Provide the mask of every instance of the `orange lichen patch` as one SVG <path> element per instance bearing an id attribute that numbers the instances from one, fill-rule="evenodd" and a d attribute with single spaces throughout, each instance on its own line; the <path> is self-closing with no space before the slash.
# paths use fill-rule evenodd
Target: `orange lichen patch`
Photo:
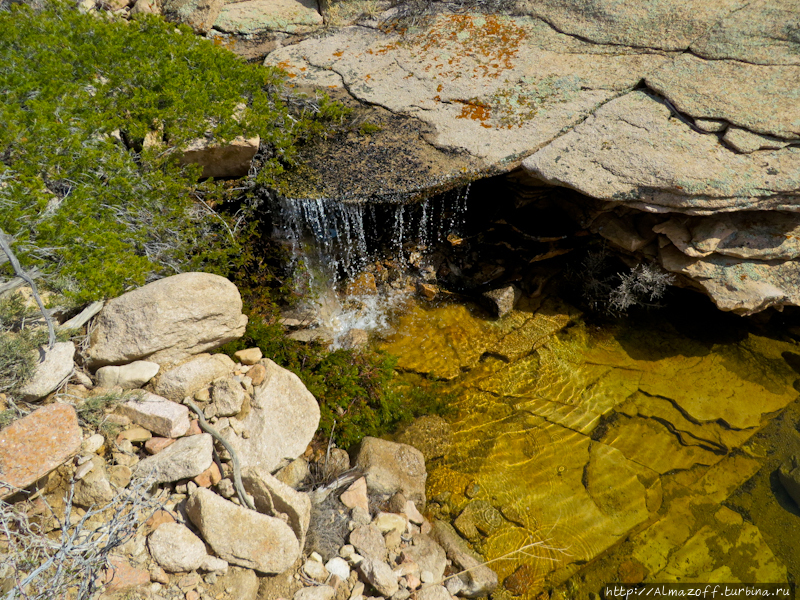
<path id="1" fill-rule="evenodd" d="M 288 77 L 292 78 L 296 77 L 296 73 L 294 73 L 290 70 L 292 66 L 290 62 L 286 61 L 282 61 L 274 65 L 278 68 L 284 71 Z"/>
<path id="2" fill-rule="evenodd" d="M 461 113 L 456 117 L 462 119 L 468 119 L 480 121 L 483 126 L 490 127 L 492 126 L 484 123 L 491 118 L 491 108 L 478 102 L 472 101 L 459 101 L 455 101 L 463 105 L 462 106 Z"/>
<path id="3" fill-rule="evenodd" d="M 452 76 L 470 66 L 472 67 L 472 76 L 488 77 L 495 78 L 514 67 L 513 61 L 517 54 L 521 43 L 527 38 L 527 30 L 508 18 L 501 15 L 446 15 L 436 19 L 428 29 L 406 40 L 406 42 L 419 48 L 425 55 L 430 56 L 430 64 L 426 70 L 434 69 L 444 76 Z"/>
<path id="4" fill-rule="evenodd" d="M 333 56 L 339 57 L 343 56 L 343 52 L 344 53 L 341 49 L 340 51 L 335 52 L 334 51 Z"/>

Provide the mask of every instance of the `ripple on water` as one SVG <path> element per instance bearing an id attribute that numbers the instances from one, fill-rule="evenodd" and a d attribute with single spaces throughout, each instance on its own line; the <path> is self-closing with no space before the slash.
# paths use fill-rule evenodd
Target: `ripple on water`
<path id="1" fill-rule="evenodd" d="M 665 319 L 623 324 L 601 330 L 585 323 L 575 309 L 556 300 L 527 300 L 503 319 L 489 319 L 481 310 L 462 305 L 415 306 L 402 316 L 382 347 L 399 357 L 400 369 L 448 381 L 447 388 L 457 394 L 452 443 L 444 457 L 430 464 L 429 494 L 431 498 L 446 492 L 448 514 L 460 523 L 503 580 L 525 565 L 508 584 L 532 599 L 543 585 L 558 584 L 581 568 L 588 572 L 618 564 L 624 559 L 644 566 L 647 580 L 786 581 L 786 559 L 757 526 L 720 505 L 762 468 L 764 460 L 746 454 L 746 444 L 772 417 L 797 399 L 796 373 L 784 358 L 800 353 L 798 344 L 751 333 L 745 321 L 718 321 L 739 330 L 719 336 L 686 334 Z M 629 558 L 614 559 L 615 546 Z M 490 513 L 492 525 L 476 525 Z"/>

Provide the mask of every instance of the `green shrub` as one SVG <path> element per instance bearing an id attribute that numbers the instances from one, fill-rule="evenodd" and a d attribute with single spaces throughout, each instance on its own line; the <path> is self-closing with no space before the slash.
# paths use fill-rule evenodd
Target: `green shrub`
<path id="1" fill-rule="evenodd" d="M 14 236 L 14 248 L 24 266 L 40 266 L 51 282 L 78 302 L 113 296 L 151 279 L 189 269 L 209 270 L 226 274 L 235 268 L 243 243 L 240 237 L 241 214 L 230 217 L 214 213 L 210 208 L 242 194 L 242 187 L 211 181 L 197 183 L 197 168 L 180 168 L 177 149 L 190 140 L 203 137 L 223 142 L 239 135 L 261 135 L 259 175 L 243 187 L 272 185 L 295 154 L 295 144 L 340 123 L 347 114 L 342 105 L 322 96 L 306 111 L 309 101 L 284 102 L 282 71 L 245 63 L 226 50 L 150 14 L 128 21 L 82 14 L 60 2 L 50 2 L 38 13 L 19 5 L 0 13 L 0 229 Z M 155 135 L 156 145 L 143 145 L 146 135 Z"/>
<path id="2" fill-rule="evenodd" d="M 267 324 L 260 316 L 251 315 L 245 335 L 221 349 L 232 357 L 237 350 L 258 346 L 267 357 L 296 374 L 320 403 L 321 418 L 317 438 L 322 442 L 327 442 L 333 428 L 333 438 L 338 447 L 347 448 L 357 443 L 365 436 L 379 436 L 391 432 L 401 423 L 421 414 L 440 413 L 446 412 L 449 398 L 440 394 L 437 390 L 392 388 L 396 358 L 385 353 L 362 350 L 336 350 L 331 353 L 318 344 L 308 344 L 289 339 L 285 335 L 283 327 L 277 324 Z"/>

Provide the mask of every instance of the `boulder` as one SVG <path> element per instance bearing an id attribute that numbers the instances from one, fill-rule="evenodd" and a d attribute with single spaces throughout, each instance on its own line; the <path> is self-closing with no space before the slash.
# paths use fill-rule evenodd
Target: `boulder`
<path id="1" fill-rule="evenodd" d="M 119 387 L 123 389 L 137 389 L 147 384 L 158 372 L 161 366 L 156 363 L 145 361 L 135 361 L 129 364 L 121 366 L 115 366 L 111 365 L 99 368 L 96 373 L 97 383 L 100 387 L 110 388 Z"/>
<path id="2" fill-rule="evenodd" d="M 233 178 L 244 177 L 249 173 L 253 158 L 258 151 L 260 142 L 259 136 L 248 138 L 239 136 L 228 142 L 211 141 L 204 139 L 196 139 L 183 148 L 180 163 L 184 165 L 199 165 L 202 169 L 201 178 Z"/>
<path id="3" fill-rule="evenodd" d="M 315 0 L 247 0 L 234 3 L 226 3 L 220 12 L 214 24 L 215 29 L 225 32 L 243 35 L 261 34 L 267 32 L 299 33 L 306 31 L 311 27 L 322 25 L 323 21 L 322 17 L 317 11 L 317 4 Z"/>
<path id="4" fill-rule="evenodd" d="M 239 381 L 231 377 L 214 382 L 211 392 L 211 397 L 215 406 L 217 416 L 232 416 L 238 414 L 241 410 L 246 397 L 246 393 Z"/>
<path id="5" fill-rule="evenodd" d="M 389 496 L 400 491 L 409 499 L 421 506 L 425 505 L 425 485 L 427 477 L 424 458 L 420 451 L 410 446 L 387 441 L 371 437 L 364 437 L 356 461 L 357 466 L 364 474 L 369 492 Z"/>
<path id="6" fill-rule="evenodd" d="M 264 359 L 259 363 L 267 369 L 264 382 L 255 388 L 250 410 L 246 416 L 238 421 L 236 431 L 231 426 L 221 427 L 220 432 L 237 451 L 242 468 L 255 467 L 272 473 L 286 462 L 302 455 L 311 441 L 319 424 L 320 414 L 319 407 L 315 399 L 295 374 L 279 366 L 269 359 Z M 247 432 L 247 438 L 236 432 Z M 274 434 L 280 431 L 280 437 Z"/>
<path id="7" fill-rule="evenodd" d="M 207 489 L 199 488 L 190 497 L 186 506 L 187 514 L 216 555 L 232 564 L 246 567 L 264 573 L 283 573 L 300 557 L 300 547 L 297 539 L 289 526 L 281 520 L 235 505 Z"/>
<path id="8" fill-rule="evenodd" d="M 35 483 L 78 453 L 81 447 L 82 435 L 75 410 L 72 406 L 64 404 L 50 404 L 36 410 L 0 431 L 0 471 L 2 478 L 0 485 L 0 498 L 5 498 L 11 495 L 18 489 L 23 489 Z"/>
<path id="9" fill-rule="evenodd" d="M 86 358 L 91 368 L 121 364 L 143 359 L 161 364 L 175 363 L 219 346 L 243 335 L 248 318 L 241 313 L 242 304 L 238 289 L 227 279 L 208 273 L 184 273 L 153 282 L 109 301 L 97 317 L 97 324 L 90 337 L 90 343 Z"/>
<path id="10" fill-rule="evenodd" d="M 118 413 L 127 416 L 134 423 L 163 438 L 177 438 L 186 434 L 190 426 L 189 411 L 187 407 L 152 393 L 144 391 L 139 399 L 127 401 L 116 409 Z"/>
<path id="11" fill-rule="evenodd" d="M 154 386 L 155 392 L 171 400 L 180 401 L 184 398 L 207 386 L 214 380 L 226 376 L 234 370 L 235 364 L 227 355 L 221 354 L 201 355 L 164 372 Z"/>
<path id="12" fill-rule="evenodd" d="M 135 465 L 134 476 L 139 477 L 153 477 L 153 484 L 166 483 L 191 478 L 199 475 L 209 468 L 213 460 L 213 438 L 208 434 L 203 434 L 180 438 L 157 454 L 142 460 Z"/>
<path id="13" fill-rule="evenodd" d="M 167 572 L 187 572 L 196 570 L 205 562 L 208 556 L 203 541 L 182 524 L 173 522 L 162 524 L 148 537 L 148 548 L 153 559 Z"/>
<path id="14" fill-rule="evenodd" d="M 271 515 L 271 508 L 288 516 L 290 526 L 298 539 L 301 548 L 304 547 L 306 534 L 309 526 L 311 515 L 311 501 L 308 494 L 297 491 L 279 480 L 263 469 L 250 467 L 242 472 L 242 482 L 247 493 L 253 496 L 253 501 L 256 508 L 261 513 Z"/>
<path id="15" fill-rule="evenodd" d="M 188 25 L 198 32 L 205 33 L 211 29 L 225 4 L 225 0 L 163 0 L 161 5 L 164 16 L 169 20 Z"/>
<path id="16" fill-rule="evenodd" d="M 488 595 L 496 589 L 498 584 L 497 574 L 484 564 L 480 557 L 472 552 L 466 542 L 458 536 L 452 526 L 441 521 L 435 521 L 430 535 L 444 550 L 447 556 L 453 563 L 454 567 L 463 572 L 459 576 L 463 584 L 460 594 L 465 597 L 479 597 Z"/>
<path id="17" fill-rule="evenodd" d="M 18 394 L 26 401 L 34 401 L 45 397 L 60 387 L 70 376 L 74 369 L 74 360 L 75 347 L 72 342 L 55 343 L 52 349 L 44 347 L 38 350 L 36 368 L 31 378 L 18 390 Z"/>

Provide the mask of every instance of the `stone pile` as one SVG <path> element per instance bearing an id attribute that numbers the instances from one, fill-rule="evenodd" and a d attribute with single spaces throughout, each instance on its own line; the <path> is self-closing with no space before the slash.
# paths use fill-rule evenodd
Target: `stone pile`
<path id="1" fill-rule="evenodd" d="M 74 346 L 49 353 L 33 380 L 56 374 L 33 395 L 45 405 L 0 431 L 0 467 L 3 473 L 3 497 L 15 500 L 25 488 L 36 488 L 55 498 L 74 482 L 73 512 L 80 517 L 145 483 L 162 506 L 113 556 L 105 582 L 105 594 L 126 592 L 156 599 L 255 598 L 260 581 L 270 575 L 285 576 L 290 585 L 275 594 L 297 599 L 386 597 L 431 599 L 485 595 L 498 583 L 494 573 L 479 563 L 451 527 L 424 519 L 426 470 L 423 453 L 408 445 L 365 437 L 351 469 L 348 453 L 333 447 L 326 458 L 341 475 L 334 483 L 308 492 L 298 489 L 308 484 L 312 440 L 320 420 L 319 405 L 299 379 L 252 348 L 228 356 L 206 352 L 243 334 L 245 321 L 237 288 L 219 276 L 190 272 L 158 281 L 109 301 L 97 317 L 82 358 L 94 371 L 91 377 L 76 371 Z M 92 428 L 83 433 L 78 418 L 99 400 L 115 398 L 103 411 L 101 433 Z M 334 545 L 319 542 L 329 537 L 319 515 L 332 513 L 348 534 Z M 80 383 L 66 384 L 66 393 L 51 394 L 71 376 Z M 64 363 L 56 368 L 47 360 L 63 353 Z"/>

